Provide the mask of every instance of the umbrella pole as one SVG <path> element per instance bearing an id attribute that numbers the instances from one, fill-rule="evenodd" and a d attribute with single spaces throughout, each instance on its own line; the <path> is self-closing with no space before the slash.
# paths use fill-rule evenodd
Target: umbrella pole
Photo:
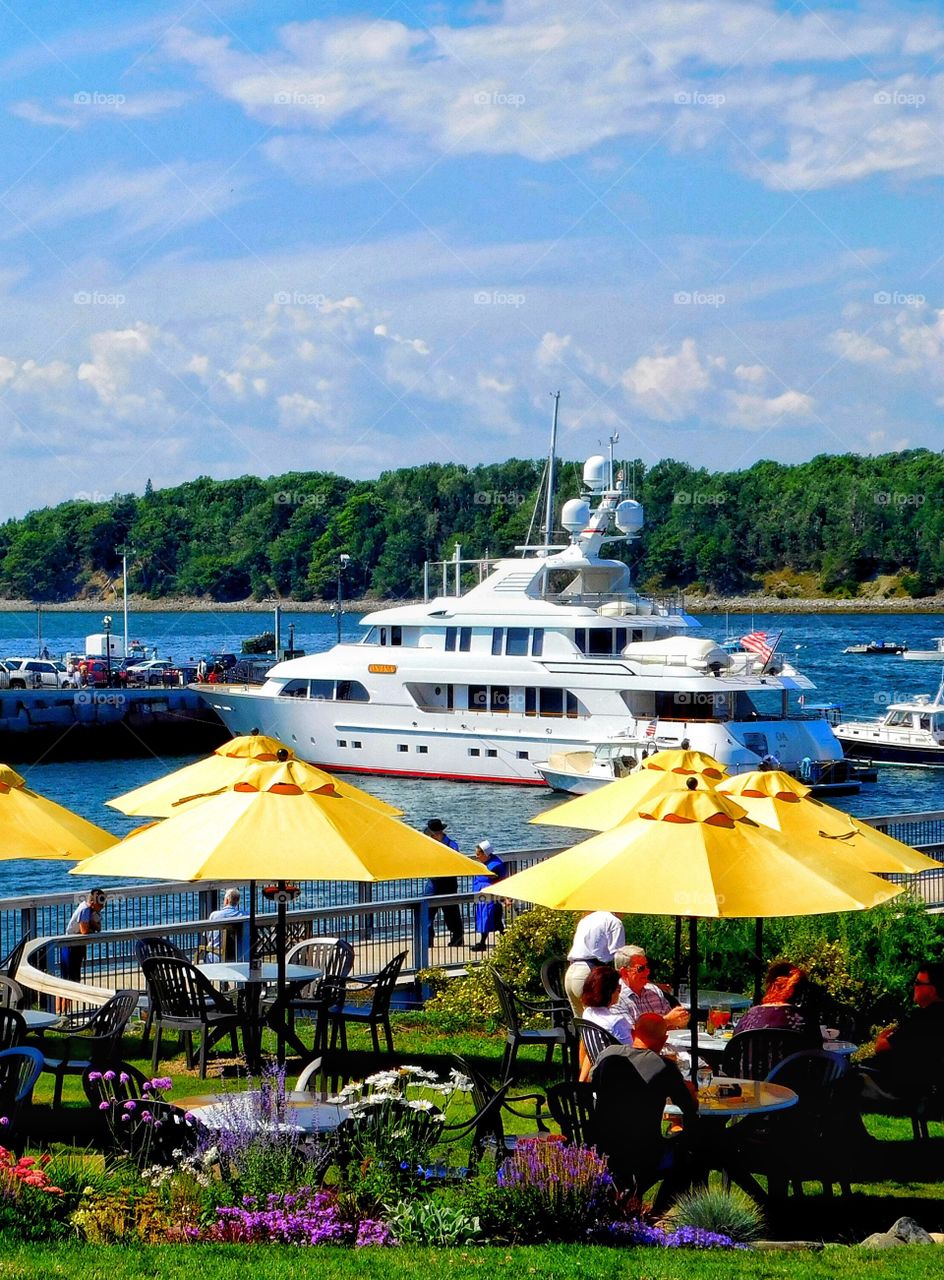
<path id="1" fill-rule="evenodd" d="M 256 880 L 250 880 L 249 885 L 250 906 L 249 917 L 249 953 L 247 959 L 251 970 L 254 966 L 254 962 L 256 951 Z"/>
<path id="2" fill-rule="evenodd" d="M 757 917 L 755 921 L 754 964 L 755 979 L 754 984 L 754 1004 L 759 1006 L 762 996 L 762 975 L 764 967 L 763 954 L 763 933 L 764 925 L 763 918 Z"/>
<path id="3" fill-rule="evenodd" d="M 287 913 L 285 889 L 285 881 L 281 880 L 277 883 L 279 888 L 276 942 L 277 950 L 277 1005 L 280 1011 L 277 1033 L 277 1062 L 280 1067 L 284 1065 L 286 1053 L 284 1030 L 285 1029 L 281 1006 L 285 994 L 286 982 L 286 963 Z"/>
<path id="4" fill-rule="evenodd" d="M 698 1056 L 698 954 L 697 917 L 693 916 L 689 918 L 689 958 L 691 1009 L 690 1030 L 691 1065 L 690 1073 L 692 1082 L 697 1084 Z"/>
<path id="5" fill-rule="evenodd" d="M 673 980 L 673 989 L 677 997 L 682 973 L 682 916 L 675 916 L 674 945 Z"/>

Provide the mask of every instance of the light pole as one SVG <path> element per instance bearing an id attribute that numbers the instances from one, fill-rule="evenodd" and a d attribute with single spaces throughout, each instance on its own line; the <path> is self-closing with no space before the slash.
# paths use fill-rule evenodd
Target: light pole
<path id="1" fill-rule="evenodd" d="M 105 615 L 103 619 L 103 626 L 105 635 L 106 647 L 106 656 L 107 686 L 111 687 L 111 635 L 112 619 L 111 615 Z"/>
<path id="2" fill-rule="evenodd" d="M 343 595 L 343 574 L 349 563 L 351 558 L 348 554 L 340 553 L 338 559 L 336 605 L 337 643 L 340 644 L 341 640 L 341 626 Z"/>

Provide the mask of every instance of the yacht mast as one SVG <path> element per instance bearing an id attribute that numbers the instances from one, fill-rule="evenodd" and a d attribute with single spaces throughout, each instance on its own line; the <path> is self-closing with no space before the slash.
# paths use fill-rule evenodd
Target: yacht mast
<path id="1" fill-rule="evenodd" d="M 554 526 L 554 505 L 556 482 L 556 449 L 560 391 L 551 394 L 555 402 L 554 406 L 548 464 L 546 512 L 545 517 L 545 536 L 544 541 L 545 549 L 549 550 L 553 542 Z"/>

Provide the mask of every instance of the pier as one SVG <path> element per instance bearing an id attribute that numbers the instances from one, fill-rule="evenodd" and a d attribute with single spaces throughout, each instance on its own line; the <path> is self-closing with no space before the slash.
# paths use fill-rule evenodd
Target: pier
<path id="1" fill-rule="evenodd" d="M 128 688 L 7 689 L 0 691 L 0 759 L 15 764 L 46 760 L 138 755 L 153 751 L 185 754 L 211 751 L 229 736 L 215 713 L 188 686 L 168 686 Z"/>

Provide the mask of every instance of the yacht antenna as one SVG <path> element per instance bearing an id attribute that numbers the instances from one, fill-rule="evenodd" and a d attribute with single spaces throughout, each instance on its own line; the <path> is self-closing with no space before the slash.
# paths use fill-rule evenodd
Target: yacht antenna
<path id="1" fill-rule="evenodd" d="M 550 393 L 555 402 L 554 406 L 548 464 L 545 528 L 545 549 L 549 550 L 552 544 L 554 529 L 554 504 L 556 480 L 556 451 L 560 390 L 554 393 Z"/>
<path id="2" fill-rule="evenodd" d="M 615 474 L 614 449 L 619 440 L 619 433 L 615 433 L 609 437 L 609 487 L 612 492 L 615 486 Z"/>

